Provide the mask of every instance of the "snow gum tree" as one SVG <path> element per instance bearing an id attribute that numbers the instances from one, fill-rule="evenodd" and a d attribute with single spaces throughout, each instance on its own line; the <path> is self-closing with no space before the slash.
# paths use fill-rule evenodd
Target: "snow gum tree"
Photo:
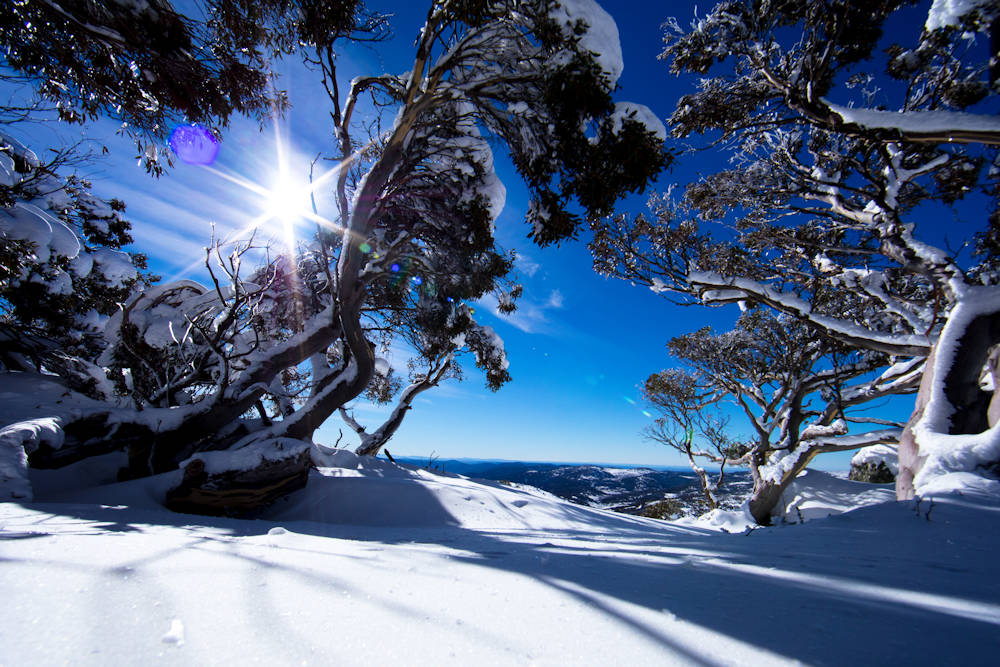
<path id="1" fill-rule="evenodd" d="M 0 60 L 5 68 L 0 77 L 8 83 L 30 85 L 37 94 L 36 104 L 24 107 L 8 106 L 3 110 L 29 118 L 51 111 L 63 122 L 80 123 L 106 116 L 122 122 L 118 131 L 136 141 L 137 151 L 147 169 L 159 175 L 172 156 L 158 147 L 178 122 L 200 123 L 219 133 L 234 113 L 265 120 L 288 105 L 271 72 L 272 59 L 292 52 L 315 30 L 367 39 L 378 35 L 384 22 L 381 16 L 365 14 L 363 4 L 356 1 L 336 2 L 322 10 L 319 3 L 296 0 L 194 0 L 185 15 L 168 0 L 145 0 L 141 2 L 107 2 L 52 0 L 41 2 L 14 0 L 0 16 Z"/>
<path id="2" fill-rule="evenodd" d="M 994 3 L 956 3 L 934 2 L 922 31 L 886 30 L 887 26 L 912 26 L 912 3 L 891 0 L 871 3 L 807 0 L 771 2 L 723 1 L 685 30 L 675 21 L 669 24 L 663 56 L 673 71 L 701 74 L 697 91 L 681 98 L 669 121 L 671 135 L 724 148 L 731 156 L 730 166 L 686 186 L 680 198 L 665 196 L 653 201 L 652 216 L 607 219 L 595 225 L 594 257 L 596 270 L 639 282 L 658 292 L 711 304 L 742 302 L 775 309 L 852 348 L 886 354 L 882 387 L 910 392 L 922 376 L 924 384 L 911 422 L 900 434 L 901 473 L 896 493 L 905 499 L 942 474 L 982 472 L 1000 458 L 1000 444 L 987 414 L 993 388 L 982 390 L 980 380 L 994 344 L 996 311 L 997 146 L 1000 142 L 995 54 L 987 36 L 997 16 Z M 939 226 L 945 206 L 956 206 L 960 216 L 976 215 L 971 227 Z"/>
<path id="3" fill-rule="evenodd" d="M 98 397 L 104 374 L 84 360 L 91 359 L 102 349 L 101 320 L 113 314 L 135 286 L 148 284 L 149 276 L 143 274 L 146 259 L 140 254 L 128 254 L 120 249 L 132 240 L 122 201 L 104 201 L 91 194 L 89 182 L 71 174 L 65 177 L 60 173 L 72 159 L 70 152 L 61 152 L 44 164 L 34 152 L 0 130 L 0 237 L 4 242 L 0 255 L 0 363 L 5 370 L 30 371 L 44 364 L 52 371 L 60 369 L 73 388 Z"/>
<path id="4" fill-rule="evenodd" d="M 514 0 L 503 2 L 432 2 L 416 43 L 411 71 L 340 80 L 334 46 L 350 32 L 318 29 L 301 36 L 299 50 L 320 69 L 330 100 L 336 170 L 327 177 L 338 204 L 338 219 L 320 222 L 314 238 L 302 242 L 296 251 L 252 265 L 247 259 L 262 252 L 251 240 L 236 247 L 213 247 L 206 261 L 214 280 L 208 287 L 187 281 L 154 287 L 130 299 L 108 327 L 110 346 L 100 361 L 114 380 L 125 402 L 61 422 L 60 447 L 27 444 L 34 464 L 55 464 L 110 447 L 129 449 L 130 477 L 172 470 L 183 464 L 184 479 L 167 500 L 180 510 L 230 511 L 240 502 L 226 485 L 252 487 L 251 506 L 304 483 L 309 439 L 326 419 L 367 390 L 380 391 L 375 346 L 380 336 L 408 335 L 427 364 L 403 393 L 406 406 L 421 386 L 442 380 L 460 350 L 471 354 L 493 388 L 509 379 L 502 342 L 492 329 L 477 322 L 468 302 L 490 292 L 509 305 L 518 288 L 504 284 L 513 259 L 496 246 L 493 225 L 504 204 L 504 189 L 495 172 L 491 145 L 505 148 L 532 195 L 527 218 L 532 239 L 543 245 L 572 237 L 586 217 L 605 216 L 626 192 L 641 191 L 666 163 L 663 128 L 645 107 L 611 100 L 622 67 L 616 26 L 593 0 Z M 368 95 L 381 116 L 360 119 L 357 103 Z"/>
<path id="5" fill-rule="evenodd" d="M 681 360 L 687 368 L 665 370 L 650 376 L 644 384 L 644 395 L 660 416 L 648 433 L 651 439 L 683 452 L 700 478 L 711 507 L 716 507 L 706 472 L 697 464 L 698 459 L 720 466 L 719 486 L 726 465 L 748 465 L 755 483 L 747 508 L 759 523 L 768 524 L 783 492 L 816 455 L 897 441 L 901 425 L 857 413 L 857 406 L 895 390 L 887 387 L 883 377 L 872 382 L 871 373 L 885 364 L 879 353 L 854 352 L 803 322 L 758 307 L 739 318 L 733 331 L 714 333 L 708 328 L 672 339 L 667 346 L 672 355 Z M 727 431 L 727 418 L 721 408 L 730 401 L 752 426 L 747 442 L 736 441 Z M 889 427 L 854 435 L 846 435 L 850 424 L 874 423 Z"/>
<path id="6" fill-rule="evenodd" d="M 100 321 L 118 310 L 133 287 L 148 283 L 149 276 L 139 276 L 145 261 L 141 254 L 120 252 L 131 240 L 123 201 L 102 201 L 90 194 L 90 183 L 74 173 L 88 158 L 77 146 L 52 148 L 55 157 L 45 162 L 37 157 L 50 152 L 26 147 L 15 138 L 23 126 L 51 119 L 78 124 L 104 116 L 120 121 L 119 132 L 134 139 L 140 158 L 150 172 L 160 175 L 172 156 L 158 147 L 178 122 L 200 122 L 218 133 L 234 112 L 263 120 L 286 106 L 283 93 L 275 88 L 270 66 L 272 58 L 295 50 L 314 10 L 298 2 L 242 2 L 238 0 L 206 0 L 197 4 L 199 19 L 181 14 L 166 0 L 131 3 L 58 2 L 13 2 L 0 17 L 0 78 L 12 93 L 0 109 L 0 225 L 4 240 L 2 290 L 5 333 L 4 362 L 7 369 L 44 362 L 51 372 L 58 365 L 71 385 L 100 398 L 103 372 L 90 364 L 100 351 Z M 381 18 L 364 14 L 358 3 L 341 3 L 327 16 L 327 30 L 364 39 L 377 34 Z"/>

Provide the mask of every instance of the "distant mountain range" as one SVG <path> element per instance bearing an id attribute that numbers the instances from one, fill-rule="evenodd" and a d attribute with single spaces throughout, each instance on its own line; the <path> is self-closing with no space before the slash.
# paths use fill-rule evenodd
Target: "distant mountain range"
<path id="1" fill-rule="evenodd" d="M 555 463 L 473 460 L 445 460 L 410 457 L 395 457 L 396 461 L 420 467 L 427 467 L 474 478 L 533 486 L 575 503 L 638 514 L 644 505 L 667 498 L 677 499 L 681 504 L 694 510 L 700 503 L 701 493 L 697 476 L 689 470 L 640 467 L 631 468 L 602 465 L 572 465 Z M 727 482 L 721 495 L 728 505 L 748 491 L 749 474 L 743 470 L 726 474 Z"/>

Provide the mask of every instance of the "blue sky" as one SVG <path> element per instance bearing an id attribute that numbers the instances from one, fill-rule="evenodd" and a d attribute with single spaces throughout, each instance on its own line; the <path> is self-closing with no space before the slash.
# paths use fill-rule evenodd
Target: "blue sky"
<path id="1" fill-rule="evenodd" d="M 507 189 L 507 204 L 496 225 L 500 244 L 519 253 L 518 273 L 526 289 L 516 314 L 506 318 L 490 315 L 488 302 L 481 305 L 482 322 L 492 325 L 505 340 L 513 381 L 494 394 L 485 388 L 482 376 L 469 361 L 464 382 L 451 381 L 422 395 L 388 448 L 399 455 L 675 465 L 687 464 L 676 452 L 645 440 L 640 431 L 650 423 L 637 387 L 649 374 L 669 365 L 664 345 L 670 338 L 709 324 L 724 328 L 736 318 L 736 306 L 719 309 L 673 306 L 645 289 L 596 276 L 583 237 L 558 247 L 539 249 L 526 239 L 528 228 L 522 219 L 528 197 L 513 171 L 498 154 L 499 173 Z M 285 119 L 260 131 L 255 123 L 237 119 L 224 137 L 219 158 L 212 170 L 181 164 L 157 181 L 136 166 L 133 147 L 126 141 L 107 141 L 115 126 L 107 121 L 86 128 L 86 135 L 110 145 L 112 152 L 88 168 L 99 194 L 124 198 L 134 228 L 135 248 L 150 255 L 152 269 L 167 278 L 202 277 L 201 266 L 214 222 L 221 233 L 239 228 L 267 207 L 262 198 L 231 182 L 241 178 L 267 187 L 275 177 L 277 133 L 288 147 L 290 168 L 305 179 L 310 159 L 320 151 L 332 152 L 324 94 L 316 78 L 291 60 L 282 67 L 281 86 L 289 91 L 293 107 Z M 602 3 L 619 24 L 625 67 L 617 99 L 644 103 L 662 119 L 669 115 L 677 98 L 692 89 L 692 79 L 673 77 L 656 57 L 662 46 L 662 24 L 672 13 L 684 26 L 693 17 L 695 2 L 648 3 L 624 0 Z M 421 3 L 395 2 L 394 41 L 371 48 L 347 48 L 339 62 L 344 82 L 357 75 L 408 71 L 412 61 L 412 44 L 426 11 Z M 682 183 L 718 167 L 719 156 L 700 154 L 661 176 L 655 188 L 662 189 L 675 182 Z M 375 427 L 386 410 L 358 403 L 355 417 Z M 334 417 L 316 439 L 332 444 L 342 427 L 347 439 L 354 435 Z M 846 469 L 849 454 L 817 459 L 819 467 Z M 646 194 L 625 201 L 622 210 L 641 211 Z M 78 130 L 59 126 L 50 130 L 63 140 L 73 140 Z M 320 210 L 333 207 L 320 193 Z M 393 361 L 405 369 L 404 357 Z"/>

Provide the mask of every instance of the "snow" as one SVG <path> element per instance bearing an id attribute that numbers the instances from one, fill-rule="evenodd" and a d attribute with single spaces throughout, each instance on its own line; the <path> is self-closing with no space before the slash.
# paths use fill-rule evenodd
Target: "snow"
<path id="1" fill-rule="evenodd" d="M 851 458 L 851 466 L 861 466 L 867 464 L 872 464 L 877 465 L 884 462 L 894 475 L 898 475 L 898 455 L 896 447 L 885 445 L 873 445 L 873 446 L 862 448 Z"/>
<path id="2" fill-rule="evenodd" d="M 35 256 L 40 263 L 48 262 L 52 255 L 63 256 L 71 260 L 79 254 L 80 244 L 75 234 L 60 221 L 32 204 L 18 202 L 13 207 L 0 209 L 0 234 L 14 240 L 23 240 L 32 244 Z"/>
<path id="3" fill-rule="evenodd" d="M 28 465 L 21 432 L 10 432 L 4 428 L 0 433 L 0 498 L 4 501 L 14 499 L 32 500 L 32 490 L 28 476 Z"/>
<path id="4" fill-rule="evenodd" d="M 173 619 L 171 622 L 170 628 L 166 634 L 165 633 L 161 640 L 164 643 L 174 644 L 180 647 L 184 642 L 184 629 L 183 622 L 179 619 Z"/>
<path id="5" fill-rule="evenodd" d="M 574 29 L 577 22 L 581 20 L 588 25 L 588 30 L 579 38 L 582 48 L 593 53 L 598 66 L 607 74 L 612 88 L 622 74 L 624 67 L 618 28 L 612 17 L 594 0 L 560 0 L 550 13 L 551 18 L 563 27 L 564 34 L 571 36 L 575 34 Z"/>
<path id="6" fill-rule="evenodd" d="M 856 124 L 870 129 L 893 129 L 909 133 L 945 134 L 958 131 L 979 132 L 1000 132 L 1000 118 L 962 112 L 948 111 L 913 111 L 901 112 L 843 107 L 824 100 L 830 110 L 839 115 L 844 122 Z"/>
<path id="7" fill-rule="evenodd" d="M 842 419 L 837 419 L 828 425 L 811 424 L 802 431 L 799 437 L 802 441 L 847 434 L 848 428 L 846 422 Z"/>
<path id="8" fill-rule="evenodd" d="M 697 517 L 683 517 L 674 521 L 676 525 L 688 526 L 725 533 L 743 533 L 756 527 L 756 522 L 746 508 L 739 510 L 730 510 L 716 509 Z"/>
<path id="9" fill-rule="evenodd" d="M 861 507 L 895 501 L 895 490 L 893 485 L 864 483 L 840 478 L 826 472 L 807 469 L 796 478 L 783 493 L 781 505 L 777 520 L 789 523 L 804 522 L 839 514 Z"/>
<path id="10" fill-rule="evenodd" d="M 137 277 L 137 270 L 126 253 L 106 248 L 97 248 L 92 251 L 94 261 L 100 273 L 104 275 L 110 285 L 117 287 Z"/>
<path id="11" fill-rule="evenodd" d="M 968 478 L 964 475 L 953 476 L 942 488 L 934 479 L 955 473 L 969 473 L 1000 459 L 1000 424 L 978 434 L 958 435 L 948 434 L 953 409 L 944 391 L 944 381 L 957 353 L 958 344 L 970 323 L 978 317 L 1000 311 L 1000 293 L 994 287 L 965 287 L 956 291 L 959 297 L 949 316 L 934 352 L 933 381 L 929 399 L 922 416 L 913 429 L 919 448 L 919 456 L 927 457 L 913 481 L 917 495 L 927 495 L 929 489 L 952 488 L 947 485 Z"/>
<path id="12" fill-rule="evenodd" d="M 645 105 L 629 102 L 616 103 L 612 118 L 612 130 L 616 135 L 620 130 L 625 119 L 634 120 L 642 124 L 660 140 L 666 140 L 667 132 L 663 123 L 650 108 Z"/>
<path id="13" fill-rule="evenodd" d="M 976 495 L 939 497 L 933 503 L 882 503 L 802 525 L 726 533 L 575 506 L 544 494 L 323 450 L 307 487 L 254 521 L 171 514 L 155 504 L 160 478 L 104 486 L 63 496 L 41 479 L 58 473 L 64 486 L 73 471 L 36 471 L 36 503 L 0 503 L 0 591 L 0 653 L 4 664 L 344 664 L 695 664 L 730 665 L 851 664 L 861 659 L 870 664 L 983 664 L 1000 649 L 1000 584 L 994 575 L 1000 508 L 995 501 Z M 773 632 L 794 613 L 794 632 Z"/>
<path id="14" fill-rule="evenodd" d="M 924 27 L 928 31 L 949 27 L 960 27 L 962 17 L 976 9 L 981 7 L 985 12 L 996 0 L 933 0 Z"/>
<path id="15" fill-rule="evenodd" d="M 66 418 L 100 406 L 98 402 L 67 390 L 56 378 L 32 373 L 0 373 L 0 501 L 12 498 L 31 499 L 32 492 L 25 452 L 31 453 L 42 443 L 56 450 L 63 444 L 62 422 Z"/>
<path id="16" fill-rule="evenodd" d="M 265 461 L 276 461 L 296 457 L 311 446 L 307 443 L 287 438 L 273 438 L 256 441 L 240 448 L 233 450 L 201 452 L 179 463 L 181 470 L 194 460 L 200 460 L 204 465 L 205 472 L 209 474 L 219 474 L 231 471 L 240 471 L 251 470 L 258 467 Z"/>

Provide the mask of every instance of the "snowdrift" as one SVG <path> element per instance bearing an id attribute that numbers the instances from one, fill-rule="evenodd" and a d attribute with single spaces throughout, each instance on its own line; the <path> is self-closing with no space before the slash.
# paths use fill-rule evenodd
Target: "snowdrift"
<path id="1" fill-rule="evenodd" d="M 571 505 L 548 494 L 361 458 L 344 451 L 322 451 L 308 486 L 276 504 L 258 521 L 166 513 L 160 504 L 172 476 L 84 487 L 84 479 L 105 479 L 118 463 L 112 455 L 57 471 L 32 471 L 36 503 L 0 503 L 0 663 L 7 664 L 290 664 L 684 664 L 992 664 L 1000 648 L 1000 583 L 994 575 L 1000 536 L 1000 505 L 990 496 L 952 494 L 919 503 L 882 502 L 824 519 L 733 534 L 627 516 Z M 844 481 L 810 473 L 798 481 L 795 501 L 806 515 L 825 497 L 829 504 L 847 503 Z"/>

